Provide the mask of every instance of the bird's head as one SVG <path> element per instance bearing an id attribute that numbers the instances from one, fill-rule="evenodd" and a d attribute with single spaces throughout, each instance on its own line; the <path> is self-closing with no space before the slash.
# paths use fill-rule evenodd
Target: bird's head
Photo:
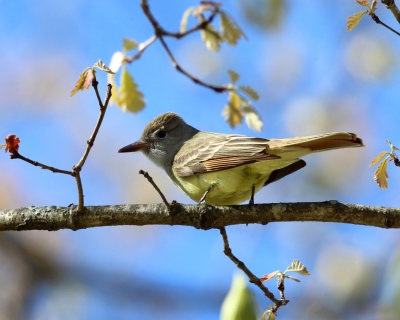
<path id="1" fill-rule="evenodd" d="M 166 166 L 171 166 L 174 157 L 185 142 L 198 132 L 198 130 L 185 123 L 183 119 L 177 114 L 172 112 L 168 112 L 158 116 L 154 119 L 146 126 L 140 139 L 139 140 L 120 149 L 118 152 L 132 152 L 141 151 L 157 164 L 166 169 Z"/>

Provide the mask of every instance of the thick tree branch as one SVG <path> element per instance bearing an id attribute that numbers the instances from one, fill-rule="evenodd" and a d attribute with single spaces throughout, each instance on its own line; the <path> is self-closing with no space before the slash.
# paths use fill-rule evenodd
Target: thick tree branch
<path id="1" fill-rule="evenodd" d="M 7 210 L 0 210 L 0 231 L 13 230 L 47 230 L 52 231 L 62 229 L 83 229 L 93 227 L 123 225 L 177 225 L 192 226 L 200 229 L 221 228 L 229 225 L 254 223 L 261 224 L 266 224 L 270 222 L 299 221 L 312 221 L 346 223 L 387 228 L 400 228 L 400 209 L 374 206 L 366 206 L 340 203 L 336 201 L 328 201 L 324 202 L 290 203 L 257 204 L 251 207 L 245 205 L 216 207 L 204 205 L 175 205 L 174 210 L 170 212 L 164 204 L 146 204 L 99 206 L 86 206 L 82 214 L 76 215 L 76 206 L 64 207 L 49 206 L 45 207 L 31 207 Z"/>

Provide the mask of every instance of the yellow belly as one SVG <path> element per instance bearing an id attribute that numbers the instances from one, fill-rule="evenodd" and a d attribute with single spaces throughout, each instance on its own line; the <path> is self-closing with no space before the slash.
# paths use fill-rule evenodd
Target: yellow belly
<path id="1" fill-rule="evenodd" d="M 279 169 L 297 161 L 297 159 L 293 160 L 280 160 L 282 159 L 259 162 L 240 166 L 231 169 L 182 177 L 179 177 L 174 171 L 174 175 L 178 186 L 193 200 L 198 202 L 209 188 L 212 184 L 212 188 L 205 198 L 206 203 L 212 205 L 232 205 L 241 203 L 251 198 L 253 185 L 256 193 L 265 183 L 272 171 Z"/>

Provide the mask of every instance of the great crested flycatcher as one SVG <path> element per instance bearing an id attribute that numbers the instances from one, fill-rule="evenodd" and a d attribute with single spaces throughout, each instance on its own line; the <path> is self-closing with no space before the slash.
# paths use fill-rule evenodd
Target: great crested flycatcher
<path id="1" fill-rule="evenodd" d="M 363 146 L 362 140 L 353 133 L 337 132 L 311 136 L 282 139 L 267 139 L 250 137 L 236 134 L 227 134 L 204 132 L 198 130 L 184 122 L 180 116 L 172 112 L 168 112 L 153 119 L 145 128 L 140 140 L 120 149 L 119 152 L 130 152 L 141 151 L 158 165 L 162 167 L 177 186 L 195 201 L 204 200 L 207 204 L 216 205 L 231 205 L 240 203 L 252 197 L 262 187 L 280 179 L 304 167 L 306 162 L 298 158 L 311 153 L 341 148 Z"/>

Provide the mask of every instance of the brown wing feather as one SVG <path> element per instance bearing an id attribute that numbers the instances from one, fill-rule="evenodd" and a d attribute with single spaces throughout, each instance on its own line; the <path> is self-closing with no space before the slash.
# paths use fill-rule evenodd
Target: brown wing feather
<path id="1" fill-rule="evenodd" d="M 281 158 L 276 155 L 267 154 L 269 140 L 265 139 L 248 137 L 240 135 L 216 134 L 205 132 L 200 132 L 185 144 L 183 146 L 174 158 L 173 167 L 175 172 L 180 176 L 188 176 L 201 173 L 212 172 L 233 168 L 241 165 L 268 160 L 277 159 Z"/>
<path id="2" fill-rule="evenodd" d="M 310 153 L 340 148 L 363 146 L 362 140 L 352 133 L 340 132 L 331 133 L 312 136 L 291 138 L 287 139 L 268 139 L 254 138 L 240 135 L 218 134 L 203 132 L 199 132 L 191 139 L 187 141 L 176 155 L 173 164 L 173 168 L 176 173 L 181 176 L 188 176 L 200 173 L 212 172 L 236 167 L 241 165 L 268 160 L 278 159 L 287 157 L 294 160 L 299 157 Z M 289 167 L 285 170 L 278 172 L 276 178 L 289 174 L 291 170 L 297 171 L 303 163 L 298 162 L 299 168 L 295 166 Z"/>
<path id="3" fill-rule="evenodd" d="M 211 172 L 216 171 L 232 168 L 240 165 L 263 161 L 268 160 L 280 159 L 280 157 L 275 155 L 265 154 L 259 154 L 261 155 L 256 155 L 252 157 L 235 157 L 235 156 L 219 158 L 214 158 L 203 162 L 203 164 L 207 170 L 207 172 Z"/>

